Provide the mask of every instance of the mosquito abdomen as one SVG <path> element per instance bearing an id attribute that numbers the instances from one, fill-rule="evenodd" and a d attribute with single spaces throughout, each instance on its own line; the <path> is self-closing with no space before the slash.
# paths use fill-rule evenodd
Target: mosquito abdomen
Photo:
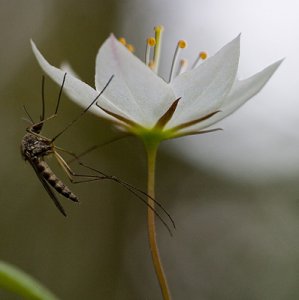
<path id="1" fill-rule="evenodd" d="M 43 160 L 37 159 L 35 162 L 37 168 L 43 178 L 59 193 L 66 197 L 75 202 L 79 201 L 78 197 L 73 193 L 72 192 L 54 173 L 50 168 L 47 163 Z"/>

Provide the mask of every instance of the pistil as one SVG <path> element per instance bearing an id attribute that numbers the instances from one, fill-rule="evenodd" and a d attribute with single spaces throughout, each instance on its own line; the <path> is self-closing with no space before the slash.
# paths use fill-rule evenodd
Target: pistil
<path id="1" fill-rule="evenodd" d="M 154 72 L 158 73 L 160 58 L 161 49 L 162 39 L 164 28 L 163 26 L 157 26 L 154 28 L 155 32 L 155 36 L 156 44 L 154 50 L 153 60 L 153 64 L 152 68 Z"/>

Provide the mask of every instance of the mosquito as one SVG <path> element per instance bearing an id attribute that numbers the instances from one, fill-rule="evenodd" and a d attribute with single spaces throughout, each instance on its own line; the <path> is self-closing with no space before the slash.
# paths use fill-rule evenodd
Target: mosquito
<path id="1" fill-rule="evenodd" d="M 45 137 L 41 134 L 44 124 L 57 116 L 61 98 L 67 74 L 65 72 L 59 92 L 55 112 L 50 116 L 45 119 L 45 95 L 44 97 L 45 76 L 42 77 L 42 111 L 39 122 L 35 123 L 24 105 L 24 110 L 30 121 L 31 125 L 26 129 L 26 133 L 21 142 L 21 153 L 24 160 L 29 162 L 43 186 L 62 215 L 67 216 L 65 210 L 55 194 L 54 190 L 63 196 L 74 202 L 79 202 L 79 199 L 63 181 L 57 177 L 55 173 L 51 169 L 45 160 L 49 155 L 54 155 L 58 163 L 62 168 L 72 183 L 79 183 L 103 180 L 110 180 L 119 184 L 129 191 L 150 208 L 154 211 L 157 216 L 171 234 L 171 230 L 166 222 L 153 206 L 148 204 L 146 200 L 142 196 L 151 198 L 162 210 L 167 216 L 175 229 L 175 224 L 173 220 L 162 204 L 151 197 L 141 190 L 126 182 L 121 180 L 117 177 L 108 175 L 100 171 L 88 166 L 80 160 L 79 156 L 71 152 L 57 146 L 54 143 L 58 137 L 59 137 L 84 115 L 96 102 L 104 92 L 114 77 L 112 76 L 93 101 L 75 118 L 61 131 L 57 135 L 52 138 Z M 82 166 L 96 173 L 98 175 L 80 174 L 76 174 L 62 157 L 58 151 L 64 152 L 70 155 Z M 75 178 L 81 178 L 76 181 Z"/>

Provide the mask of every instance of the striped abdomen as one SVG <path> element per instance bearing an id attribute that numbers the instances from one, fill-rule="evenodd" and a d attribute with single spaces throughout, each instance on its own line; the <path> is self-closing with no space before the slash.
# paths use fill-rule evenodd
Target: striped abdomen
<path id="1" fill-rule="evenodd" d="M 56 176 L 45 161 L 40 159 L 37 159 L 33 161 L 35 165 L 37 169 L 37 170 L 44 179 L 59 193 L 73 201 L 77 202 L 79 201 L 77 196 Z"/>

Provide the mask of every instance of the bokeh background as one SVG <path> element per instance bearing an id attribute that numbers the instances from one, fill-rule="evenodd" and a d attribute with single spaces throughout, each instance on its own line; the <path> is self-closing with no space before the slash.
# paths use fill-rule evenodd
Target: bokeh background
<path id="1" fill-rule="evenodd" d="M 280 58 L 287 58 L 262 92 L 233 115 L 219 124 L 225 130 L 204 136 L 183 138 L 163 144 L 159 153 L 157 173 L 157 197 L 166 207 L 176 221 L 177 228 L 174 237 L 170 237 L 164 227 L 158 224 L 158 235 L 163 259 L 174 299 L 291 300 L 299 299 L 299 244 L 298 240 L 299 226 L 299 142 L 298 138 L 299 64 L 298 52 L 299 8 L 297 0 L 251 0 L 148 1 L 136 0 L 116 1 L 0 0 L 0 115 L 1 140 L 0 205 L 0 259 L 15 264 L 41 281 L 62 299 L 161 299 L 151 263 L 146 232 L 146 207 L 115 183 L 104 182 L 70 186 L 82 201 L 79 206 L 60 198 L 68 213 L 68 219 L 63 218 L 54 207 L 30 166 L 21 160 L 19 148 L 27 123 L 21 119 L 25 116 L 22 106 L 26 105 L 35 120 L 40 116 L 41 72 L 31 52 L 29 39 L 32 38 L 49 61 L 58 66 L 67 60 L 86 83 L 93 84 L 95 56 L 100 45 L 111 31 L 135 44 L 137 56 L 143 57 L 146 37 L 152 34 L 153 26 L 163 24 L 165 28 L 162 73 L 166 77 L 177 39 L 186 38 L 190 47 L 183 53 L 191 62 L 199 51 L 205 50 L 212 54 L 241 32 L 242 36 L 241 46 L 240 77 L 245 78 Z M 132 137 L 101 148 L 85 157 L 85 161 L 104 172 L 115 175 L 145 190 L 146 159 L 142 145 Z M 79 153 L 92 145 L 105 142 L 119 134 L 108 124 L 89 114 L 58 140 L 57 145 Z M 59 117 L 47 124 L 44 135 L 53 136 L 81 111 L 64 96 Z M 59 88 L 48 79 L 46 83 L 46 98 L 48 115 L 54 110 Z M 0 290 L 0 299 L 20 299 L 9 293 Z M 49 163 L 63 177 L 54 160 Z"/>

